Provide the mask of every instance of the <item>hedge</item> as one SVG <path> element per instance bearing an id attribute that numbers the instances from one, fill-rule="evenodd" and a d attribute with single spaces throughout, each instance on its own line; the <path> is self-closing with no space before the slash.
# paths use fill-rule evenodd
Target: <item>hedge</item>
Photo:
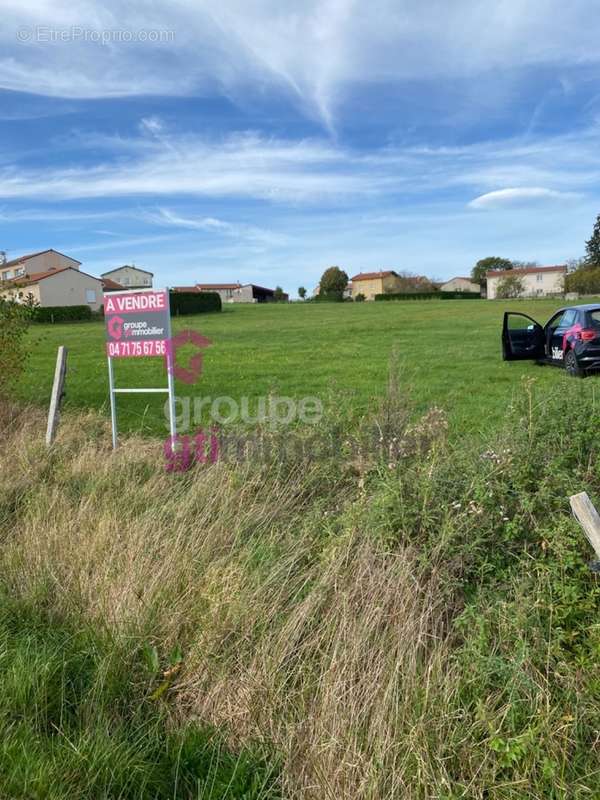
<path id="1" fill-rule="evenodd" d="M 90 306 L 86 305 L 76 305 L 72 306 L 48 307 L 39 307 L 35 309 L 33 317 L 37 322 L 46 323 L 52 323 L 74 321 L 88 321 L 92 319 L 92 310 Z"/>
<path id="2" fill-rule="evenodd" d="M 408 300 L 439 299 L 445 300 L 450 299 L 481 299 L 481 294 L 474 292 L 417 292 L 413 293 L 398 293 L 376 294 L 374 298 L 375 301 Z"/>
<path id="3" fill-rule="evenodd" d="M 198 314 L 210 312 L 220 312 L 222 308 L 221 298 L 219 294 L 215 292 L 170 292 L 170 309 L 172 315 L 185 315 Z"/>

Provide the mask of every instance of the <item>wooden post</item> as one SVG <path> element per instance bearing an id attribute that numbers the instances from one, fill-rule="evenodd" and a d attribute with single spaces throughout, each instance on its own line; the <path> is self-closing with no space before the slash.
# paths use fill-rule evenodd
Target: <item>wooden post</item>
<path id="1" fill-rule="evenodd" d="M 58 351 L 54 379 L 49 411 L 46 438 L 46 445 L 50 446 L 54 440 L 60 415 L 60 407 L 64 392 L 64 386 L 66 373 L 67 353 L 67 349 L 63 346 L 59 346 Z"/>
<path id="2" fill-rule="evenodd" d="M 596 558 L 600 561 L 600 516 L 585 491 L 570 497 L 570 503 L 573 514 L 583 529 L 596 554 Z"/>

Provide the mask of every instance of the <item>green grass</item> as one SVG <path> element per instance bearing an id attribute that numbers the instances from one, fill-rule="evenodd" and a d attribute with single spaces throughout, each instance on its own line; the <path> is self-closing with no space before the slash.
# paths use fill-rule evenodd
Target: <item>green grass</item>
<path id="1" fill-rule="evenodd" d="M 340 415 L 365 412 L 373 398 L 384 395 L 391 355 L 397 353 L 401 383 L 410 387 L 419 412 L 435 404 L 447 410 L 453 434 L 487 431 L 498 424 L 514 394 L 520 392 L 522 376 L 535 376 L 542 388 L 553 391 L 567 379 L 562 372 L 525 362 L 503 363 L 500 354 L 500 330 L 504 309 L 522 310 L 543 323 L 560 304 L 557 300 L 537 301 L 427 301 L 349 304 L 304 304 L 226 307 L 223 313 L 174 319 L 174 333 L 190 327 L 209 337 L 213 343 L 205 352 L 203 375 L 196 385 L 177 384 L 177 396 L 255 398 L 272 393 L 298 398 L 308 395 L 320 397 L 326 405 L 335 405 Z M 62 343 L 70 349 L 66 407 L 109 409 L 103 323 L 94 323 L 36 326 L 32 329 L 30 363 L 19 393 L 22 400 L 45 405 L 49 399 L 57 347 Z M 141 395 L 118 398 L 120 431 L 165 432 L 162 396 Z M 121 359 L 115 366 L 118 387 L 162 386 L 167 380 L 161 359 Z"/>
<path id="2" fill-rule="evenodd" d="M 111 639 L 86 625 L 67 624 L 49 612 L 40 598 L 36 603 L 9 600 L 4 595 L 0 599 L 0 780 L 0 797 L 34 800 L 109 798 L 149 799 L 192 798 L 199 800 L 224 800 L 231 797 L 264 800 L 276 798 L 271 771 L 262 760 L 247 751 L 239 755 L 229 752 L 211 729 L 192 724 L 178 727 L 168 722 L 164 701 L 154 702 L 150 696 L 151 678 L 144 674 L 141 657 L 134 652 L 125 653 Z"/>

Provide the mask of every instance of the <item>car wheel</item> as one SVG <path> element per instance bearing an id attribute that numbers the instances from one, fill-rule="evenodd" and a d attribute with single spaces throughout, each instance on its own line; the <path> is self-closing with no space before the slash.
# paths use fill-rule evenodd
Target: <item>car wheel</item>
<path id="1" fill-rule="evenodd" d="M 564 366 L 566 371 L 570 376 L 575 377 L 584 377 L 585 373 L 579 366 L 577 360 L 576 356 L 573 350 L 569 350 L 565 353 L 564 360 Z"/>

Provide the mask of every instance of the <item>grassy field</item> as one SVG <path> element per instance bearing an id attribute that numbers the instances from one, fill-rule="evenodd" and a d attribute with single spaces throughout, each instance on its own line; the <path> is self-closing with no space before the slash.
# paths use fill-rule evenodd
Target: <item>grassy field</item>
<path id="1" fill-rule="evenodd" d="M 178 387 L 188 393 L 257 397 L 271 390 L 292 396 L 319 394 L 328 408 L 313 437 L 335 448 L 281 451 L 281 434 L 265 425 L 262 457 L 223 459 L 174 472 L 166 470 L 161 443 L 146 435 L 161 430 L 161 410 L 124 398 L 121 447 L 112 451 L 106 405 L 106 367 L 101 324 L 32 328 L 31 356 L 19 390 L 23 400 L 46 405 L 57 344 L 70 346 L 69 400 L 53 447 L 44 444 L 45 408 L 0 401 L 0 588 L 0 797 L 33 800 L 167 800 L 584 800 L 597 796 L 600 777 L 600 582 L 588 566 L 592 550 L 570 511 L 568 497 L 582 490 L 600 507 L 600 404 L 597 379 L 573 380 L 557 370 L 500 361 L 499 330 L 504 307 L 516 307 L 543 321 L 556 303 L 439 302 L 235 307 L 221 314 L 177 320 L 176 331 L 192 325 L 213 340 L 200 385 Z M 118 364 L 120 385 L 156 385 L 165 379 L 160 364 L 130 360 Z M 399 363 L 398 385 L 387 378 L 394 349 Z"/>
<path id="2" fill-rule="evenodd" d="M 180 798 L 184 800 L 581 800 L 597 796 L 599 776 L 600 684 L 600 584 L 587 565 L 592 551 L 569 511 L 568 495 L 585 489 L 597 504 L 600 497 L 599 404 L 574 380 L 555 393 L 528 387 L 492 441 L 448 440 L 443 426 L 408 426 L 401 395 L 389 419 L 388 435 L 412 445 L 395 465 L 376 457 L 360 462 L 339 450 L 333 460 L 214 464 L 175 474 L 165 472 L 155 443 L 146 437 L 124 436 L 119 450 L 111 450 L 106 419 L 93 412 L 66 413 L 53 449 L 43 446 L 44 414 L 35 408 L 0 421 L 0 515 L 0 797 L 45 800 Z"/>
<path id="3" fill-rule="evenodd" d="M 419 412 L 435 404 L 446 410 L 454 434 L 489 431 L 499 424 L 511 399 L 522 391 L 521 377 L 534 376 L 542 388 L 553 391 L 567 379 L 562 372 L 528 363 L 503 363 L 500 356 L 500 330 L 504 309 L 522 310 L 544 323 L 561 301 L 427 301 L 378 303 L 227 306 L 221 314 L 181 318 L 174 321 L 174 333 L 190 327 L 202 333 L 214 342 L 206 351 L 202 379 L 193 386 L 177 383 L 177 396 L 250 398 L 250 404 L 270 392 L 297 398 L 308 395 L 320 397 L 325 405 L 334 406 L 340 416 L 362 413 L 385 392 L 390 360 L 395 353 L 402 385 L 409 387 Z M 92 323 L 34 327 L 31 336 L 31 355 L 26 377 L 21 387 L 21 399 L 41 405 L 48 403 L 57 346 L 63 344 L 70 348 L 66 408 L 95 408 L 108 413 L 108 395 L 103 323 Z M 120 430 L 157 434 L 165 430 L 161 399 L 146 395 L 119 398 Z M 116 363 L 117 386 L 125 387 L 165 385 L 164 363 L 158 359 L 123 359 Z"/>

